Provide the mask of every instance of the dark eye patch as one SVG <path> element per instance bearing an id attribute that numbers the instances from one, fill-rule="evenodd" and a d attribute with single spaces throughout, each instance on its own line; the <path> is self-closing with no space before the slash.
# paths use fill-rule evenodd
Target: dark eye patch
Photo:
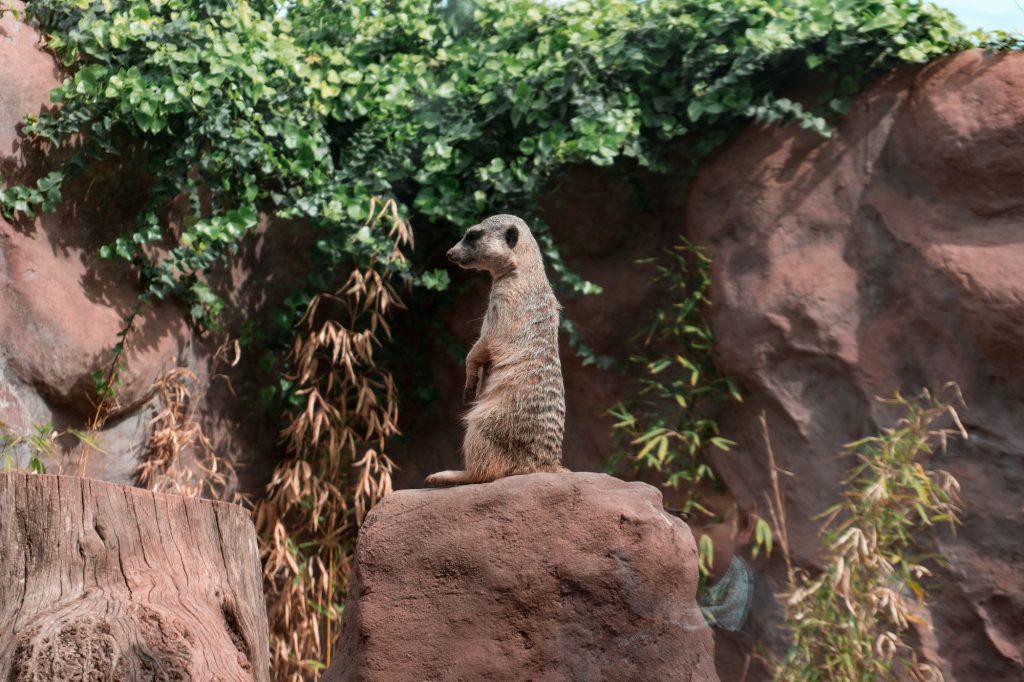
<path id="1" fill-rule="evenodd" d="M 474 243 L 480 239 L 483 233 L 483 230 L 474 230 L 466 233 L 465 237 L 465 241 L 470 244 Z"/>
<path id="2" fill-rule="evenodd" d="M 515 247 L 518 241 L 519 233 L 518 228 L 513 225 L 508 225 L 505 229 L 505 239 L 510 249 Z"/>

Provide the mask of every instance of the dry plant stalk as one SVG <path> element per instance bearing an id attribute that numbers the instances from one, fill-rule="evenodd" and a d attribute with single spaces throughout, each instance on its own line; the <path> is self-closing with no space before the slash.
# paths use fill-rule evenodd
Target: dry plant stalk
<path id="1" fill-rule="evenodd" d="M 788 476 L 792 477 L 792 473 L 781 469 L 777 466 L 769 434 L 766 415 L 763 410 L 759 417 L 769 463 L 769 471 L 773 495 L 769 497 L 765 492 L 767 507 L 774 529 L 774 534 L 779 540 L 787 570 L 787 577 L 790 587 L 795 583 L 795 573 L 792 565 L 788 535 L 788 530 L 778 473 L 781 472 Z"/>
<path id="2" fill-rule="evenodd" d="M 907 414 L 892 428 L 847 446 L 858 458 L 844 501 L 826 512 L 824 572 L 815 577 L 800 569 L 786 596 L 787 618 L 793 634 L 793 646 L 775 668 L 775 679 L 790 682 L 864 682 L 893 679 L 942 680 L 941 671 L 918 660 L 915 651 L 901 638 L 911 623 L 928 625 L 916 615 L 926 599 L 919 580 L 931 572 L 921 563 L 930 557 L 922 551 L 914 534 L 938 523 L 958 523 L 959 483 L 946 471 L 926 469 L 923 462 L 937 441 L 944 449 L 948 435 L 968 437 L 952 405 L 963 402 L 955 385 L 946 386 L 944 399 L 926 391 L 911 401 L 898 395 L 884 402 L 902 407 Z M 933 423 L 944 415 L 951 416 L 957 430 L 936 428 Z"/>
<path id="3" fill-rule="evenodd" d="M 311 679 L 330 657 L 337 635 L 358 527 L 371 507 L 391 492 L 392 462 L 384 452 L 386 439 L 398 433 L 397 393 L 391 374 L 375 363 L 374 348 L 391 335 L 386 316 L 394 309 L 404 307 L 389 280 L 395 264 L 404 260 L 401 248 L 412 244 L 410 226 L 399 217 L 394 201 L 371 204 L 370 229 L 386 230 L 394 247 L 389 257 L 353 269 L 344 285 L 337 292 L 320 294 L 310 301 L 290 354 L 295 372 L 289 376 L 303 400 L 302 407 L 288 416 L 282 435 L 290 456 L 278 465 L 268 486 L 268 496 L 256 505 L 255 520 L 261 545 L 271 638 L 273 679 L 294 682 Z"/>
<path id="4" fill-rule="evenodd" d="M 223 499 L 233 470 L 229 462 L 218 457 L 210 441 L 194 417 L 196 405 L 192 398 L 192 390 L 199 384 L 197 376 L 186 368 L 176 368 L 168 373 L 155 385 L 162 407 L 150 423 L 151 430 L 148 455 L 144 458 L 136 472 L 137 485 L 154 491 L 174 493 L 192 497 L 206 497 L 212 499 Z M 185 462 L 183 456 L 187 452 L 191 461 Z"/>

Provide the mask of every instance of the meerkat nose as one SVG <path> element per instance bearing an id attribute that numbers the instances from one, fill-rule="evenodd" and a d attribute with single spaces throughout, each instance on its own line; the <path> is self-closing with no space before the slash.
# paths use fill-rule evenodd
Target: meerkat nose
<path id="1" fill-rule="evenodd" d="M 455 254 L 455 248 L 451 249 L 447 251 L 447 256 L 449 260 L 453 262 L 457 262 Z"/>

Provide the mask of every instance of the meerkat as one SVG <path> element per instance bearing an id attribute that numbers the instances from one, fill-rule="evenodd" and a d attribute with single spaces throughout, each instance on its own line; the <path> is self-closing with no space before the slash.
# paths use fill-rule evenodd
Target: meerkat
<path id="1" fill-rule="evenodd" d="M 426 485 L 456 485 L 485 482 L 517 474 L 568 471 L 561 464 L 565 412 L 564 389 L 558 348 L 559 306 L 546 275 L 539 246 L 524 220 L 512 215 L 496 215 L 468 229 L 464 237 L 446 255 L 461 268 L 488 271 L 493 278 L 489 301 L 479 337 L 467 355 L 464 401 L 471 406 L 463 418 L 465 425 L 463 452 L 466 469 L 432 474 L 426 480 Z"/>

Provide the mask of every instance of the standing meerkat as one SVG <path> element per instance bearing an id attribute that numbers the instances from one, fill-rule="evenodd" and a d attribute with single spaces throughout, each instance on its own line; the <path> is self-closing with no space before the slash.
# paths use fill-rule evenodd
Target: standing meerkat
<path id="1" fill-rule="evenodd" d="M 454 485 L 485 482 L 517 474 L 567 471 L 561 464 L 565 412 L 564 391 L 558 347 L 559 305 L 547 279 L 539 246 L 523 219 L 510 215 L 496 215 L 468 229 L 463 239 L 447 252 L 450 260 L 463 268 L 485 270 L 492 275 L 492 286 L 480 336 L 467 355 L 464 401 L 472 405 L 464 417 L 466 430 L 463 447 L 465 470 L 438 472 L 427 477 L 426 485 Z"/>

